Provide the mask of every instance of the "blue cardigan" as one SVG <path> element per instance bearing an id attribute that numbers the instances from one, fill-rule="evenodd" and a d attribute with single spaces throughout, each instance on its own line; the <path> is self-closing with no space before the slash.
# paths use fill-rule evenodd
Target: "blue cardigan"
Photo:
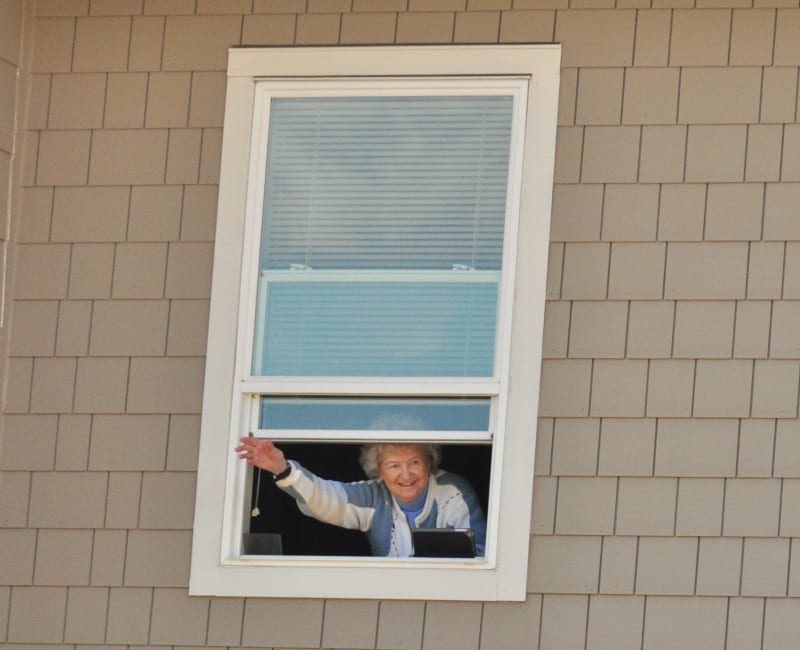
<path id="1" fill-rule="evenodd" d="M 409 557 L 413 551 L 410 528 L 405 515 L 384 483 L 378 479 L 348 483 L 323 479 L 303 467 L 295 461 L 290 461 L 293 469 L 287 478 L 275 483 L 297 501 L 299 509 L 305 514 L 327 523 L 366 532 L 374 556 Z M 477 554 L 482 557 L 485 547 L 486 521 L 476 494 L 467 481 L 458 475 L 440 470 L 429 477 L 428 492 L 424 507 L 416 519 L 416 528 L 472 528 L 475 535 Z"/>

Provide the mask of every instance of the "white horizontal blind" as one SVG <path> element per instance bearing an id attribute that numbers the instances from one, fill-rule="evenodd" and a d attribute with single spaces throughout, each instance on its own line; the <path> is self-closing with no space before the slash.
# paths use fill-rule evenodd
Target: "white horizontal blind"
<path id="1" fill-rule="evenodd" d="M 496 96 L 416 96 L 275 98 L 271 103 L 262 229 L 260 293 L 253 370 L 256 375 L 365 376 L 491 376 L 493 372 L 499 271 L 501 267 L 511 126 L 512 97 Z M 329 272 L 345 270 L 365 273 L 390 270 L 394 276 L 379 282 L 365 278 L 332 283 Z M 274 273 L 296 268 L 297 278 L 278 280 Z M 478 274 L 491 270 L 490 282 Z M 452 277 L 442 282 L 443 271 Z"/>

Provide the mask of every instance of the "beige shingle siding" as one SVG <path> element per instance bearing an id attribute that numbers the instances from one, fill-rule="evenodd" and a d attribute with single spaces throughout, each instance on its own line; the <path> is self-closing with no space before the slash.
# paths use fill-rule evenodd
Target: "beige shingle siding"
<path id="1" fill-rule="evenodd" d="M 792 0 L 297 0 L 38 0 L 32 7 L 27 131 L 18 137 L 25 154 L 15 194 L 16 261 L 0 483 L 0 643 L 445 649 L 568 648 L 751 650 L 787 650 L 800 638 L 800 573 L 792 559 L 800 531 L 800 429 L 797 424 L 800 362 L 800 128 L 797 123 L 800 7 Z M 527 602 L 507 604 L 189 598 L 186 594 L 225 82 L 226 48 L 236 44 L 309 45 L 553 41 L 564 44 L 531 547 Z M 9 169 L 14 118 L 0 105 L 0 171 Z M 17 65 L 18 28 L 0 36 L 0 75 Z M 0 29 L 23 24 L 18 16 L 3 14 Z"/>

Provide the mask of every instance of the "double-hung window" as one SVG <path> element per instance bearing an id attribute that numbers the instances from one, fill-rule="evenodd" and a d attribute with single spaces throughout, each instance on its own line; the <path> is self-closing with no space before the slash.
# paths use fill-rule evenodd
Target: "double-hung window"
<path id="1" fill-rule="evenodd" d="M 230 58 L 190 590 L 196 594 L 374 598 L 523 599 L 528 545 L 559 64 L 558 46 L 263 49 L 231 50 Z M 237 439 L 245 434 L 270 439 L 291 449 L 326 446 L 329 463 L 338 463 L 342 446 L 384 441 L 438 442 L 445 447 L 443 466 L 448 469 L 448 449 L 456 464 L 464 448 L 482 449 L 483 475 L 465 477 L 481 486 L 488 527 L 485 555 L 470 560 L 367 557 L 361 553 L 332 557 L 320 551 L 251 556 L 243 546 L 261 481 L 232 453 Z"/>

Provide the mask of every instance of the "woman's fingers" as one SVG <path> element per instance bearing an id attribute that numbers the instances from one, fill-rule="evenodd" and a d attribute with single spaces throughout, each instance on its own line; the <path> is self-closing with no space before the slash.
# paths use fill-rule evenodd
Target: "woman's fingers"
<path id="1" fill-rule="evenodd" d="M 240 439 L 241 444 L 234 449 L 240 459 L 246 459 L 251 465 L 259 445 L 258 439 L 250 437 L 244 437 Z"/>
<path id="2" fill-rule="evenodd" d="M 274 472 L 276 467 L 285 465 L 284 456 L 280 449 L 270 440 L 259 439 L 249 436 L 240 438 L 240 445 L 234 449 L 240 459 L 246 460 L 248 465 L 254 465 Z M 283 471 L 278 468 L 278 472 Z"/>
<path id="3" fill-rule="evenodd" d="M 260 441 L 259 439 L 250 437 L 239 438 L 241 443 L 239 446 L 235 447 L 235 451 L 239 452 L 244 451 L 249 451 L 251 452 L 263 446 L 267 441 Z"/>

